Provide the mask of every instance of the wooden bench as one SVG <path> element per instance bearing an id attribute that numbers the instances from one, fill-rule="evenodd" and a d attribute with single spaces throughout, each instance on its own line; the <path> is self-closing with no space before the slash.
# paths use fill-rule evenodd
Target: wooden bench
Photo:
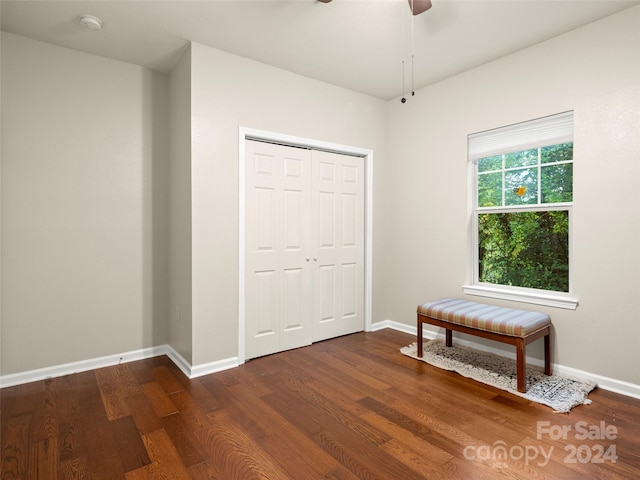
<path id="1" fill-rule="evenodd" d="M 446 298 L 419 305 L 417 311 L 417 356 L 422 358 L 423 350 L 423 327 L 424 323 L 444 328 L 446 332 L 445 340 L 448 347 L 452 346 L 452 331 L 457 331 L 513 345 L 516 347 L 516 360 L 517 388 L 519 392 L 526 392 L 526 345 L 540 338 L 544 337 L 545 375 L 551 375 L 551 347 L 550 343 L 551 321 L 548 315 L 540 313 L 505 308 L 450 298 Z"/>

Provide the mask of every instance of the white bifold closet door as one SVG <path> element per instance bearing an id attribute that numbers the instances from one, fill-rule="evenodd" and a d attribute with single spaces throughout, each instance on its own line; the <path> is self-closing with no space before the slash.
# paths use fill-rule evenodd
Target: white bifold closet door
<path id="1" fill-rule="evenodd" d="M 316 341 L 360 331 L 364 325 L 364 158 L 248 140 L 246 144 L 245 257 L 245 358 L 249 359 L 310 344 Z"/>

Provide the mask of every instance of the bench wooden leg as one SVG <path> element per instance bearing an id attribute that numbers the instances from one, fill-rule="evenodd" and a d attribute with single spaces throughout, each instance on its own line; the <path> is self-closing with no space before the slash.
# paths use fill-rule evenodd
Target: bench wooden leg
<path id="1" fill-rule="evenodd" d="M 448 329 L 445 329 L 445 343 L 447 347 L 451 347 L 452 345 L 452 330 Z"/>
<path id="2" fill-rule="evenodd" d="M 516 360 L 517 390 L 522 393 L 526 393 L 526 347 L 525 343 L 523 339 L 518 339 L 516 346 Z"/>
<path id="3" fill-rule="evenodd" d="M 421 321 L 419 316 L 418 315 L 417 326 L 417 356 L 422 359 L 423 353 L 423 322 Z"/>
<path id="4" fill-rule="evenodd" d="M 544 344 L 545 366 L 545 374 L 549 376 L 552 375 L 551 352 L 550 332 L 544 338 Z"/>

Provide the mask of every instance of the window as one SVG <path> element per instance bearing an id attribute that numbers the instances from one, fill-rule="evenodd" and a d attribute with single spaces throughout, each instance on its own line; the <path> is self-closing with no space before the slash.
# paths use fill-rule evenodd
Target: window
<path id="1" fill-rule="evenodd" d="M 468 136 L 469 156 L 473 177 L 473 285 L 464 287 L 466 293 L 572 308 L 576 307 L 577 301 L 570 298 L 570 226 L 573 197 L 573 113 L 569 112 Z"/>

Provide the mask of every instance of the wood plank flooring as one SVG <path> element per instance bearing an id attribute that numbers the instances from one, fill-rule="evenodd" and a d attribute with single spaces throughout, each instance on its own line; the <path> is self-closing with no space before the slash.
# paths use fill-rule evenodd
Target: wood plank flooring
<path id="1" fill-rule="evenodd" d="M 568 414 L 554 414 L 551 409 L 401 355 L 398 348 L 412 342 L 414 337 L 390 329 L 372 333 L 360 333 L 253 360 L 240 367 L 189 381 L 167 357 L 159 357 L 0 390 L 1 424 L 1 479 L 87 480 L 316 479 L 640 479 L 640 401 L 598 389 L 590 394 L 593 404 L 576 407 Z"/>

